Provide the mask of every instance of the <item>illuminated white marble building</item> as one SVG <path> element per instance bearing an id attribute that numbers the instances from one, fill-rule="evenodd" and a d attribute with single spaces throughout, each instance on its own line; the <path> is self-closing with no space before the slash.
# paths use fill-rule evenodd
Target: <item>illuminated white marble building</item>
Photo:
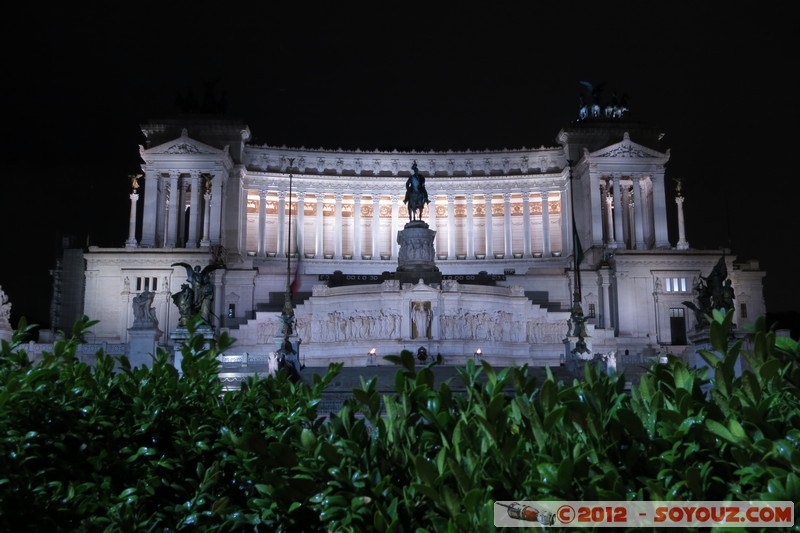
<path id="1" fill-rule="evenodd" d="M 682 302 L 693 299 L 693 285 L 709 272 L 724 253 L 735 292 L 735 322 L 741 326 L 765 313 L 762 285 L 764 274 L 756 262 L 738 263 L 728 251 L 691 249 L 683 222 L 683 197 L 667 189 L 675 185 L 666 168 L 670 155 L 658 130 L 618 118 L 575 121 L 556 135 L 556 146 L 495 151 L 360 151 L 250 145 L 250 127 L 237 121 L 196 116 L 185 119 L 154 121 L 141 126 L 148 143 L 141 148 L 142 175 L 131 192 L 130 230 L 124 248 L 91 248 L 83 253 L 85 271 L 63 273 L 63 285 L 84 282 L 83 300 L 58 312 L 64 330 L 79 313 L 101 320 L 93 329 L 96 342 L 127 343 L 132 322 L 132 299 L 143 290 L 154 290 L 161 345 L 168 348 L 179 317 L 170 297 L 187 279 L 183 268 L 169 266 L 177 261 L 202 266 L 219 259 L 227 267 L 214 272 L 216 331 L 227 331 L 238 340 L 233 352 L 262 356 L 273 350 L 288 281 L 299 275 L 295 312 L 305 365 L 323 366 L 334 360 L 361 366 L 372 347 L 381 355 L 422 347 L 451 361 L 462 360 L 477 351 L 499 364 L 556 364 L 564 358 L 567 327 L 575 286 L 573 222 L 585 256 L 579 267 L 582 309 L 588 320 L 589 343 L 593 352 L 653 353 L 664 345 L 680 353 L 696 323 Z M 397 268 L 398 233 L 410 219 L 401 198 L 414 161 L 426 179 L 431 202 L 422 217 L 435 235 L 436 265 L 443 276 L 441 284 L 401 284 L 391 276 Z M 425 305 L 428 323 L 418 328 L 411 312 L 417 302 Z M 667 211 L 677 213 L 676 242 L 670 242 Z"/>

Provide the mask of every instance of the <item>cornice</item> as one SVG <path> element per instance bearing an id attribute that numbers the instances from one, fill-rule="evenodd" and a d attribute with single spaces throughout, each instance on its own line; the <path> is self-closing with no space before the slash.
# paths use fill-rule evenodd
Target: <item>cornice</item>
<path id="1" fill-rule="evenodd" d="M 434 152 L 393 152 L 380 151 L 366 152 L 340 149 L 336 151 L 247 146 L 241 159 L 248 170 L 267 172 L 288 172 L 290 160 L 293 169 L 300 173 L 324 175 L 391 176 L 410 175 L 412 164 L 416 161 L 420 171 L 429 176 L 490 176 L 510 174 L 542 174 L 562 170 L 566 165 L 566 158 L 562 147 L 498 151 Z"/>
<path id="2" fill-rule="evenodd" d="M 561 174 L 549 174 L 540 176 L 530 175 L 492 176 L 488 177 L 440 176 L 428 177 L 426 183 L 429 194 L 463 193 L 468 190 L 475 194 L 482 194 L 488 192 L 526 192 L 563 190 L 568 180 Z M 396 176 L 374 176 L 365 180 L 363 176 L 348 175 L 322 176 L 299 174 L 292 174 L 292 187 L 298 194 L 308 192 L 328 194 L 341 193 L 343 185 L 347 185 L 349 192 L 401 196 L 404 192 L 404 178 Z M 241 180 L 243 187 L 258 190 L 278 189 L 283 190 L 288 188 L 289 174 L 248 172 Z"/>

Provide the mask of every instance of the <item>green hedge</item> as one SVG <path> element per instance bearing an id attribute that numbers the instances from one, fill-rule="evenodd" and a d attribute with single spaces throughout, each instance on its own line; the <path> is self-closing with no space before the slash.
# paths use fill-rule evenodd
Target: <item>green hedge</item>
<path id="1" fill-rule="evenodd" d="M 410 351 L 386 358 L 397 364 L 394 395 L 381 397 L 373 380 L 362 384 L 335 414 L 323 418 L 318 411 L 323 392 L 342 367 L 335 364 L 310 384 L 293 382 L 283 370 L 275 377 L 246 381 L 240 391 L 223 391 L 216 356 L 235 341 L 224 334 L 208 345 L 201 335 L 193 335 L 182 351 L 182 376 L 168 361 L 168 353 L 158 352 L 151 366 L 132 368 L 125 357 L 113 358 L 99 351 L 94 368 L 75 359 L 76 346 L 97 321 L 79 320 L 70 338 L 60 341 L 33 365 L 22 347 L 32 327 L 22 326 L 0 352 L 0 529 L 6 531 L 418 531 L 493 531 L 494 500 L 800 500 L 800 359 L 796 340 L 777 338 L 760 319 L 750 333 L 752 351 L 731 337 L 732 317 L 714 310 L 709 332 L 714 351 L 701 354 L 715 370 L 712 380 L 707 369 L 688 368 L 679 358 L 651 366 L 631 392 L 624 391 L 625 375 L 608 376 L 587 363 L 583 379 L 567 383 L 531 378 L 527 366 L 497 371 L 484 361 L 478 367 L 471 361 L 458 373 L 467 390 L 454 392 L 449 382 L 436 383 L 430 367 L 416 368 Z M 741 357 L 747 370 L 736 376 L 732 368 Z"/>

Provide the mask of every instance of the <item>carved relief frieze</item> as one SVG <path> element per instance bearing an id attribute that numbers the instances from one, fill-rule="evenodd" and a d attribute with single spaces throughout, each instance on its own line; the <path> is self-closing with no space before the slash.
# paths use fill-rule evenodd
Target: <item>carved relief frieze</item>
<path id="1" fill-rule="evenodd" d="M 642 150 L 641 148 L 630 143 L 625 143 L 605 152 L 595 155 L 595 157 L 608 158 L 651 158 L 656 157 L 651 154 Z"/>
<path id="2" fill-rule="evenodd" d="M 158 153 L 175 155 L 194 154 L 209 154 L 214 152 L 202 149 L 195 144 L 182 141 L 168 147 L 162 152 L 155 152 Z"/>

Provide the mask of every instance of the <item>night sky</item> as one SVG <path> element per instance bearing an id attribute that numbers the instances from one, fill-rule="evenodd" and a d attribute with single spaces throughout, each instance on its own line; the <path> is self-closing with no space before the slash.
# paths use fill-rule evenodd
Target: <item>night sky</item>
<path id="1" fill-rule="evenodd" d="M 554 147 L 559 130 L 576 119 L 582 80 L 605 84 L 604 96 L 628 94 L 631 119 L 662 129 L 671 154 L 666 177 L 684 180 L 686 239 L 696 249 L 730 248 L 740 259 L 757 259 L 766 272 L 765 297 L 769 313 L 799 311 L 800 284 L 793 268 L 798 240 L 793 214 L 799 190 L 794 161 L 799 92 L 795 81 L 798 47 L 788 8 L 740 2 L 725 3 L 724 10 L 704 2 L 610 2 L 600 2 L 490 3 L 371 3 L 356 9 L 341 1 L 276 9 L 273 3 L 206 2 L 108 5 L 101 7 L 29 4 L 17 18 L 5 17 L 1 33 L 5 70 L 1 86 L 4 111 L 0 285 L 12 301 L 12 327 L 23 314 L 31 322 L 49 325 L 50 275 L 58 243 L 65 235 L 76 235 L 80 244 L 123 246 L 128 234 L 129 174 L 139 171 L 138 145 L 144 142 L 138 125 L 177 114 L 179 99 L 214 97 L 228 115 L 249 125 L 257 144 L 317 148 L 450 150 Z M 670 201 L 670 242 L 677 243 L 674 204 Z"/>

